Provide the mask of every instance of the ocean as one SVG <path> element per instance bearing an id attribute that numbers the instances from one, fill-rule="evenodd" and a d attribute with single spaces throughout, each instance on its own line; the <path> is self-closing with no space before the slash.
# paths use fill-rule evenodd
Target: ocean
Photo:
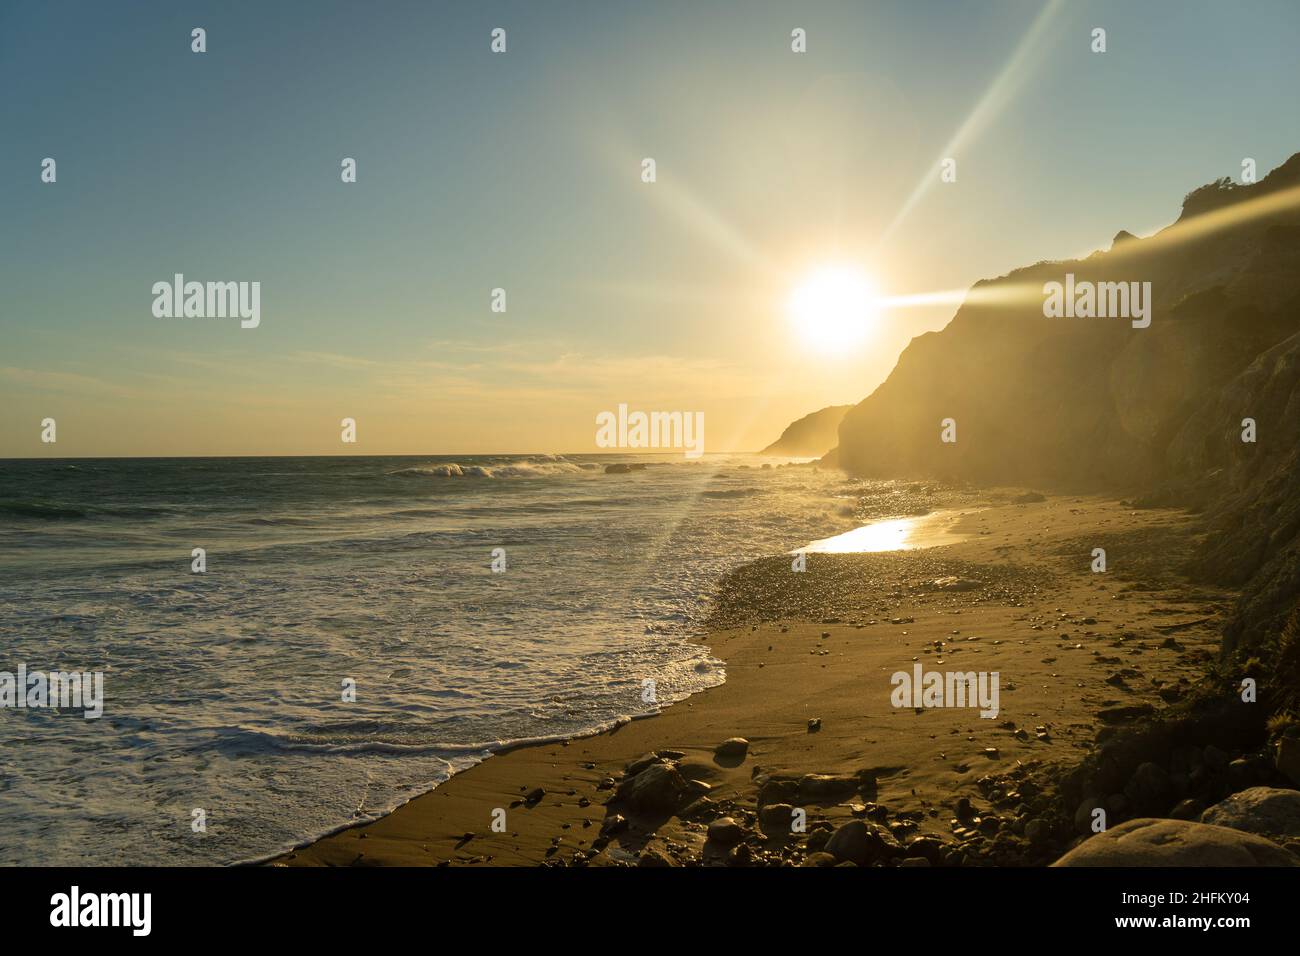
<path id="1" fill-rule="evenodd" d="M 56 708 L 0 708 L 0 864 L 221 864 L 258 859 L 387 811 L 512 743 L 574 737 L 643 716 L 725 680 L 721 663 L 693 642 L 722 574 L 747 561 L 851 529 L 857 490 L 842 475 L 755 456 L 543 456 L 0 460 L 0 670 L 104 672 L 103 717 Z M 203 549 L 206 572 L 194 572 L 194 549 Z M 635 466 L 625 473 L 606 473 L 610 462 Z"/>

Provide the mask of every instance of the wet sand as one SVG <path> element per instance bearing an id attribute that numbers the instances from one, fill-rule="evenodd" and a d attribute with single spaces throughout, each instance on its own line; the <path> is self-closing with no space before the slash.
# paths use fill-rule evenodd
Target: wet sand
<path id="1" fill-rule="evenodd" d="M 378 821 L 335 834 L 273 861 L 274 865 L 670 865 L 696 862 L 778 864 L 827 862 L 817 851 L 832 828 L 858 815 L 881 821 L 904 845 L 920 836 L 930 863 L 1051 862 L 1026 829 L 1035 808 L 1029 778 L 1048 778 L 1077 763 L 1093 747 L 1103 711 L 1132 707 L 1161 709 L 1199 676 L 1217 648 L 1219 623 L 1232 596 L 1185 583 L 1175 570 L 1197 542 L 1190 518 L 1172 510 L 1136 511 L 1114 500 L 991 492 L 965 498 L 942 517 L 920 522 L 914 541 L 931 547 L 873 553 L 809 553 L 804 573 L 792 572 L 790 555 L 766 559 L 736 572 L 723 583 L 706 643 L 727 665 L 727 683 L 614 731 L 568 742 L 523 747 L 493 756 Z M 924 670 L 998 673 L 999 714 L 987 720 L 970 707 L 894 707 L 891 674 Z M 668 813 L 613 797 L 630 763 L 656 750 L 671 763 L 702 801 Z M 761 803 L 792 803 L 807 814 L 806 832 L 758 822 Z M 708 824 L 723 815 L 733 818 L 745 839 L 708 839 Z M 981 832 L 953 810 L 963 797 L 995 824 Z M 992 789 L 1022 802 L 1020 813 L 992 808 L 989 795 L 992 781 L 1009 781 Z M 750 742 L 743 756 L 717 756 L 717 745 L 736 736 Z M 1108 570 L 1094 574 L 1092 550 L 1106 548 Z M 504 810 L 504 833 L 492 829 Z"/>

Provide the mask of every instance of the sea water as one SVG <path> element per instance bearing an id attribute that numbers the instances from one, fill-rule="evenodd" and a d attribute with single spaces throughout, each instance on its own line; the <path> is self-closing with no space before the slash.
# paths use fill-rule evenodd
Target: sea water
<path id="1" fill-rule="evenodd" d="M 0 670 L 104 672 L 102 718 L 51 708 L 0 709 L 0 864 L 207 864 L 256 859 L 384 812 L 511 743 L 573 737 L 647 714 L 724 680 L 722 664 L 693 641 L 720 575 L 746 561 L 851 528 L 855 489 L 842 475 L 755 457 L 608 456 L 382 457 L 0 461 Z M 611 461 L 646 465 L 629 473 L 606 474 Z M 196 573 L 195 549 L 202 549 L 206 572 Z"/>

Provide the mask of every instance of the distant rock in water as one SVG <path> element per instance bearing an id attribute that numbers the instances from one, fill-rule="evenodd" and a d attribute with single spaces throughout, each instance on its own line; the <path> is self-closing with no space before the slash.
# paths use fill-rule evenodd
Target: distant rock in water
<path id="1" fill-rule="evenodd" d="M 845 415 L 853 406 L 842 405 L 827 407 L 798 419 L 786 428 L 778 440 L 762 450 L 759 454 L 774 455 L 787 455 L 797 457 L 816 457 L 824 455 L 836 446 L 840 424 Z"/>

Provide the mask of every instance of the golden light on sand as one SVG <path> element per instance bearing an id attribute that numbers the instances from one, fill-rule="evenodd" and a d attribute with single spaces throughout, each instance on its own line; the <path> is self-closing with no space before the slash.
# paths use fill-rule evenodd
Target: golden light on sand
<path id="1" fill-rule="evenodd" d="M 838 352 L 860 344 L 876 324 L 880 306 L 876 284 L 868 274 L 855 266 L 836 265 L 821 267 L 810 274 L 795 288 L 790 298 L 788 311 L 796 333 L 804 344 L 818 351 L 827 353 Z"/>

